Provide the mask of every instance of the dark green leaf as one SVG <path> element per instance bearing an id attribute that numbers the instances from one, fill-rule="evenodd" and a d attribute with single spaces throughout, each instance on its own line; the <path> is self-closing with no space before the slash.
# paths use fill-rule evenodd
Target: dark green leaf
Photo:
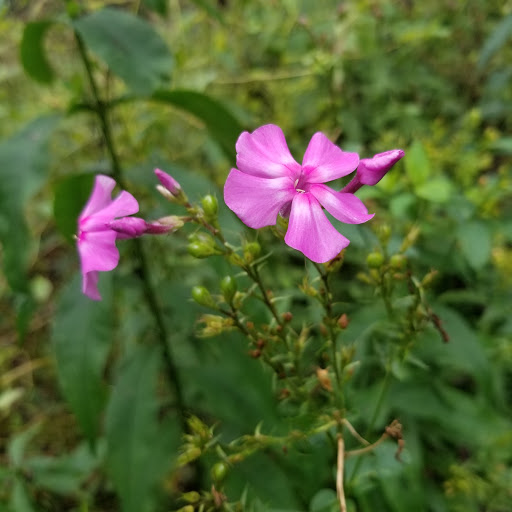
<path id="1" fill-rule="evenodd" d="M 55 23 L 51 20 L 31 22 L 26 24 L 23 34 L 20 49 L 20 58 L 23 66 L 26 72 L 30 77 L 39 82 L 45 84 L 50 84 L 54 79 L 54 73 L 47 59 L 44 47 L 44 37 L 47 30 Z"/>
<path id="2" fill-rule="evenodd" d="M 105 401 L 105 389 L 102 377 L 112 338 L 113 311 L 110 298 L 109 273 L 102 273 L 100 281 L 103 300 L 98 302 L 91 300 L 82 293 L 78 276 L 69 284 L 60 297 L 52 334 L 52 338 L 57 364 L 57 371 L 62 391 L 77 418 L 78 422 L 91 444 L 93 444 L 99 428 L 99 420 Z"/>
<path id="3" fill-rule="evenodd" d="M 510 14 L 499 23 L 485 42 L 481 50 L 477 65 L 477 69 L 481 71 L 486 65 L 493 55 L 501 49 L 512 35 L 512 14 Z"/>
<path id="4" fill-rule="evenodd" d="M 41 427 L 41 423 L 35 423 L 12 438 L 9 442 L 7 450 L 11 466 L 17 467 L 21 466 L 27 445 L 39 431 Z"/>
<path id="5" fill-rule="evenodd" d="M 123 79 L 130 89 L 141 95 L 148 95 L 163 85 L 170 75 L 173 65 L 173 58 L 165 42 L 149 23 L 127 12 L 111 8 L 105 8 L 78 19 L 73 23 L 88 48 L 107 64 L 111 71 Z"/>
<path id="6" fill-rule="evenodd" d="M 33 121 L 17 134 L 0 144 L 0 178 L 2 184 L 0 188 L 0 241 L 3 245 L 3 263 L 6 276 L 11 288 L 24 293 L 27 289 L 26 273 L 28 269 L 30 260 L 30 253 L 33 248 L 33 241 L 28 230 L 24 217 L 24 208 L 28 200 L 39 188 L 45 179 L 49 162 L 48 142 L 58 119 L 56 116 L 40 117 Z"/>
<path id="7" fill-rule="evenodd" d="M 492 246 L 491 235 L 488 226 L 483 222 L 474 220 L 460 225 L 457 230 L 457 238 L 461 249 L 469 264 L 476 270 L 480 269 L 490 260 Z"/>
<path id="8" fill-rule="evenodd" d="M 93 174 L 82 174 L 78 175 L 69 176 L 57 182 L 54 188 L 54 202 L 53 206 L 55 219 L 57 227 L 65 238 L 70 242 L 73 242 L 73 237 L 76 233 L 77 227 L 77 218 L 84 206 L 91 192 L 94 178 Z"/>
<path id="9" fill-rule="evenodd" d="M 154 100 L 164 102 L 186 111 L 192 114 L 201 120 L 209 131 L 212 138 L 218 142 L 229 159 L 234 162 L 236 152 L 235 147 L 236 142 L 243 129 L 238 121 L 221 103 L 206 95 L 198 92 L 186 90 L 162 90 L 156 92 L 152 97 Z"/>
<path id="10" fill-rule="evenodd" d="M 31 499 L 24 483 L 20 478 L 15 478 L 13 487 L 11 493 L 9 512 L 33 512 L 36 510 L 31 503 Z"/>
<path id="11" fill-rule="evenodd" d="M 120 496 L 124 512 L 144 512 L 150 504 L 154 488 L 161 479 L 172 460 L 179 435 L 176 423 L 163 425 L 158 421 L 159 405 L 156 388 L 158 374 L 161 364 L 160 352 L 155 347 L 137 346 L 121 363 L 115 386 L 106 412 L 106 431 L 108 444 L 107 459 L 107 469 Z"/>

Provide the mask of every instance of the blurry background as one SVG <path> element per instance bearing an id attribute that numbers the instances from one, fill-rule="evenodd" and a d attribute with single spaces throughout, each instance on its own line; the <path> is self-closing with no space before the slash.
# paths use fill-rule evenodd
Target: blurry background
<path id="1" fill-rule="evenodd" d="M 282 127 L 294 156 L 299 162 L 312 134 L 321 130 L 345 150 L 358 151 L 363 158 L 393 148 L 404 148 L 406 156 L 377 187 L 365 187 L 358 194 L 377 216 L 367 225 L 341 228 L 351 242 L 336 287 L 352 320 L 348 336 L 358 341 L 362 364 L 353 397 L 355 420 L 364 426 L 384 378 L 384 356 L 378 332 L 360 333 L 383 314 L 373 289 L 356 275 L 367 272 L 366 255 L 379 248 L 379 232 L 390 229 L 389 255 L 398 250 L 405 236 L 414 238 L 406 254 L 411 270 L 420 277 L 436 270 L 428 295 L 451 340 L 445 345 L 432 326 L 418 338 L 413 358 L 392 368 L 393 382 L 374 429 L 374 437 L 396 416 L 403 422 L 407 449 L 403 465 L 393 460 L 394 446 L 367 459 L 347 493 L 352 511 L 512 511 L 512 172 L 512 3 L 496 0 L 358 1 L 164 0 L 63 2 L 56 0 L 0 0 L 0 238 L 3 272 L 0 276 L 0 498 L 12 512 L 82 510 L 140 510 L 129 496 L 131 487 L 158 496 L 160 510 L 178 509 L 173 500 L 188 480 L 209 489 L 207 470 L 187 477 L 171 471 L 180 434 L 172 415 L 155 422 L 126 440 L 115 430 L 114 419 L 130 418 L 131 404 L 120 401 L 107 412 L 108 450 L 105 446 L 104 407 L 117 378 L 117 355 L 154 336 L 153 320 L 145 307 L 131 245 L 121 245 L 121 266 L 101 278 L 105 300 L 96 310 L 80 297 L 77 258 L 73 240 L 77 216 L 88 196 L 94 173 L 111 173 L 111 165 L 99 122 L 90 109 L 93 98 L 70 22 L 86 41 L 101 98 L 116 102 L 110 113 L 112 131 L 128 190 L 140 200 L 142 215 L 149 220 L 175 211 L 155 192 L 154 166 L 173 174 L 194 201 L 209 191 L 222 200 L 222 185 L 235 160 L 235 142 L 241 131 L 272 122 Z M 227 439 L 253 431 L 258 422 L 279 424 L 279 414 L 269 381 L 236 335 L 203 340 L 194 336 L 200 308 L 189 300 L 191 286 L 200 283 L 216 288 L 228 269 L 222 259 L 196 260 L 187 253 L 186 231 L 144 242 L 151 264 L 150 271 L 170 332 L 188 405 L 210 425 L 218 421 Z M 332 510 L 327 491 L 333 485 L 332 454 L 325 447 L 309 446 L 287 458 L 259 455 L 245 462 L 228 483 L 235 501 L 247 490 L 247 510 Z M 248 232 L 223 206 L 220 221 L 233 239 L 257 237 L 265 251 L 274 251 L 265 277 L 293 296 L 304 272 L 303 258 L 267 232 Z M 135 474 L 124 474 L 126 444 L 153 446 L 133 455 Z M 108 5 L 131 16 L 83 20 Z M 297 302 L 305 320 L 318 318 L 319 312 Z M 125 372 L 126 386 L 135 387 L 136 376 Z M 124 47 L 125 62 L 111 48 Z M 133 24 L 134 16 L 144 21 L 144 28 Z M 156 380 L 158 370 L 146 353 Z M 85 361 L 80 375 L 75 361 Z M 153 405 L 165 411 L 166 402 Z M 97 447 L 89 452 L 87 439 Z"/>

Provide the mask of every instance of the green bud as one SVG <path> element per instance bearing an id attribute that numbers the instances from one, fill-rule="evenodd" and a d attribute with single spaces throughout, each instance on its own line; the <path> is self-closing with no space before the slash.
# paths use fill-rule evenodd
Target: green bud
<path id="1" fill-rule="evenodd" d="M 373 252 L 368 255 L 366 261 L 367 265 L 371 268 L 379 268 L 383 265 L 384 261 L 384 257 L 382 253 L 378 252 Z"/>
<path id="2" fill-rule="evenodd" d="M 245 260 L 249 263 L 253 262 L 259 256 L 261 252 L 261 247 L 259 243 L 257 242 L 250 242 L 245 244 L 243 248 Z"/>
<path id="3" fill-rule="evenodd" d="M 195 503 L 199 501 L 201 497 L 199 493 L 195 491 L 192 491 L 182 494 L 181 498 L 185 501 L 189 503 Z"/>
<path id="4" fill-rule="evenodd" d="M 207 220 L 213 220 L 216 218 L 218 211 L 218 202 L 216 197 L 209 194 L 202 198 L 201 203 L 205 216 Z"/>
<path id="5" fill-rule="evenodd" d="M 228 471 L 228 467 L 226 463 L 221 461 L 222 462 L 218 462 L 212 467 L 211 472 L 211 476 L 215 483 L 219 483 L 223 481 L 224 480 L 226 476 Z"/>
<path id="6" fill-rule="evenodd" d="M 237 290 L 237 285 L 236 281 L 233 277 L 228 275 L 223 278 L 220 284 L 220 287 L 223 294 L 225 300 L 228 304 L 232 302 L 234 296 Z"/>
<path id="7" fill-rule="evenodd" d="M 378 235 L 379 239 L 383 245 L 387 244 L 391 235 L 391 229 L 389 225 L 388 224 L 384 224 L 379 227 L 378 231 Z"/>
<path id="8" fill-rule="evenodd" d="M 208 233 L 199 232 L 191 235 L 189 238 L 190 243 L 187 247 L 188 253 L 197 258 L 205 258 L 215 254 L 220 254 L 221 252 L 217 246 L 214 239 Z"/>
<path id="9" fill-rule="evenodd" d="M 209 291 L 205 287 L 201 286 L 194 286 L 191 293 L 193 300 L 200 305 L 211 308 L 216 309 L 216 305 Z"/>
<path id="10" fill-rule="evenodd" d="M 404 268 L 406 266 L 407 262 L 407 257 L 402 254 L 395 254 L 391 256 L 390 261 L 390 266 L 395 270 L 400 270 Z"/>

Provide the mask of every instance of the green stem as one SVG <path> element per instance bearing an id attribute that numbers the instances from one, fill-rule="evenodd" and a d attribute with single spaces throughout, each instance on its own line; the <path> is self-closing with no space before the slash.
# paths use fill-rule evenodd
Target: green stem
<path id="1" fill-rule="evenodd" d="M 388 390 L 391 383 L 391 372 L 389 366 L 388 366 L 381 390 L 378 398 L 371 418 L 365 433 L 364 437 L 366 440 L 373 429 L 376 422 L 381 409 Z M 348 481 L 350 485 L 351 484 L 358 472 L 362 461 L 362 457 L 359 457 L 356 462 L 350 477 Z"/>
<path id="2" fill-rule="evenodd" d="M 151 283 L 148 263 L 141 240 L 136 238 L 132 241 L 139 264 L 139 273 L 142 283 L 146 301 L 156 323 L 158 340 L 162 347 L 168 376 L 175 395 L 177 408 L 182 428 L 186 428 L 185 408 L 181 384 L 171 348 L 168 341 L 170 337 L 165 324 L 162 313 L 157 300 L 157 295 Z M 121 188 L 125 188 L 122 169 L 119 158 L 116 151 L 108 118 L 107 106 L 101 99 L 84 43 L 80 35 L 75 31 L 75 36 L 80 56 L 85 67 L 89 83 L 95 102 L 95 111 L 99 119 L 108 154 L 111 162 L 113 176 Z"/>

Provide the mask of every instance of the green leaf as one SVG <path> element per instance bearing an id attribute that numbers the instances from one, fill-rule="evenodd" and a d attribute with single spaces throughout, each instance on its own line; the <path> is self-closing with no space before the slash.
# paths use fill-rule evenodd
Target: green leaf
<path id="1" fill-rule="evenodd" d="M 170 104 L 192 114 L 203 121 L 213 139 L 217 141 L 228 158 L 234 162 L 235 158 L 235 144 L 243 128 L 236 118 L 219 102 L 208 96 L 198 92 L 186 90 L 159 90 L 152 97 L 154 100 Z"/>
<path id="2" fill-rule="evenodd" d="M 31 22 L 26 24 L 23 34 L 20 49 L 20 58 L 24 69 L 29 76 L 35 80 L 43 84 L 49 84 L 54 80 L 55 76 L 53 71 L 47 59 L 44 47 L 44 38 L 47 31 L 55 22 L 51 20 Z"/>
<path id="3" fill-rule="evenodd" d="M 321 489 L 314 495 L 311 501 L 309 508 L 309 512 L 336 512 L 339 508 L 338 501 L 336 493 L 333 489 Z"/>
<path id="4" fill-rule="evenodd" d="M 512 14 L 510 14 L 500 22 L 485 42 L 481 50 L 477 66 L 477 70 L 482 71 L 493 55 L 501 49 L 512 35 Z"/>
<path id="5" fill-rule="evenodd" d="M 447 178 L 441 177 L 436 177 L 418 186 L 415 191 L 418 196 L 431 202 L 444 203 L 448 201 L 452 197 L 453 191 L 453 185 Z"/>
<path id="6" fill-rule="evenodd" d="M 179 433 L 176 424 L 161 424 L 158 419 L 159 411 L 159 403 L 157 397 L 157 378 L 161 363 L 160 352 L 154 347 L 138 346 L 121 361 L 114 389 L 106 413 L 106 433 L 108 445 L 107 458 L 107 470 L 120 496 L 123 512 L 141 512 L 146 510 L 150 503 L 154 488 L 161 479 L 172 460 L 173 452 L 178 443 Z"/>
<path id="7" fill-rule="evenodd" d="M 44 181 L 48 170 L 49 158 L 48 142 L 58 119 L 57 115 L 38 118 L 33 121 L 18 133 L 0 144 L 0 241 L 3 246 L 3 260 L 4 270 L 9 284 L 14 291 L 27 292 L 27 282 L 26 275 L 30 262 L 30 254 L 33 249 L 34 242 L 29 232 L 25 221 L 24 208 L 27 202 L 38 189 Z"/>
<path id="8" fill-rule="evenodd" d="M 31 499 L 24 483 L 20 478 L 15 478 L 13 488 L 11 492 L 9 507 L 9 512 L 33 512 L 36 510 L 31 503 Z"/>
<path id="9" fill-rule="evenodd" d="M 35 423 L 22 432 L 13 437 L 9 442 L 7 450 L 10 462 L 12 466 L 17 467 L 21 466 L 27 444 L 32 440 L 39 431 L 41 427 L 41 423 Z"/>
<path id="10" fill-rule="evenodd" d="M 429 160 L 422 143 L 418 140 L 415 140 L 405 155 L 404 160 L 405 169 L 408 176 L 415 189 L 424 184 L 431 174 L 431 169 Z"/>
<path id="11" fill-rule="evenodd" d="M 32 481 L 38 486 L 56 493 L 66 495 L 79 494 L 81 486 L 90 475 L 99 465 L 99 459 L 93 455 L 86 444 L 81 444 L 71 453 L 59 457 L 41 456 L 32 457 L 26 460 L 24 464 L 24 468 L 31 476 Z"/>
<path id="12" fill-rule="evenodd" d="M 144 6 L 156 12 L 162 16 L 166 16 L 168 8 L 168 4 L 167 0 L 143 0 L 142 2 Z"/>
<path id="13" fill-rule="evenodd" d="M 95 302 L 82 294 L 78 274 L 62 293 L 58 305 L 52 334 L 52 338 L 57 364 L 57 371 L 62 391 L 88 440 L 93 446 L 99 427 L 99 421 L 105 401 L 105 388 L 102 377 L 112 338 L 113 311 L 110 298 L 109 273 L 102 273 L 101 280 L 103 301 Z"/>
<path id="14" fill-rule="evenodd" d="M 475 220 L 459 225 L 456 235 L 462 252 L 466 259 L 473 269 L 478 270 L 482 268 L 490 260 L 492 245 L 491 234 L 488 226 L 483 222 Z"/>
<path id="15" fill-rule="evenodd" d="M 56 183 L 54 190 L 54 200 L 53 207 L 54 215 L 57 227 L 62 234 L 69 242 L 73 242 L 73 237 L 76 233 L 77 227 L 77 219 L 87 200 L 91 192 L 94 178 L 93 174 L 80 174 L 66 177 Z"/>
<path id="16" fill-rule="evenodd" d="M 112 8 L 105 8 L 73 21 L 74 26 L 81 36 L 88 48 L 107 64 L 110 70 L 124 80 L 128 87 L 138 94 L 143 95 L 148 95 L 163 85 L 170 75 L 173 65 L 173 58 L 165 42 L 149 23 L 127 12 Z"/>

